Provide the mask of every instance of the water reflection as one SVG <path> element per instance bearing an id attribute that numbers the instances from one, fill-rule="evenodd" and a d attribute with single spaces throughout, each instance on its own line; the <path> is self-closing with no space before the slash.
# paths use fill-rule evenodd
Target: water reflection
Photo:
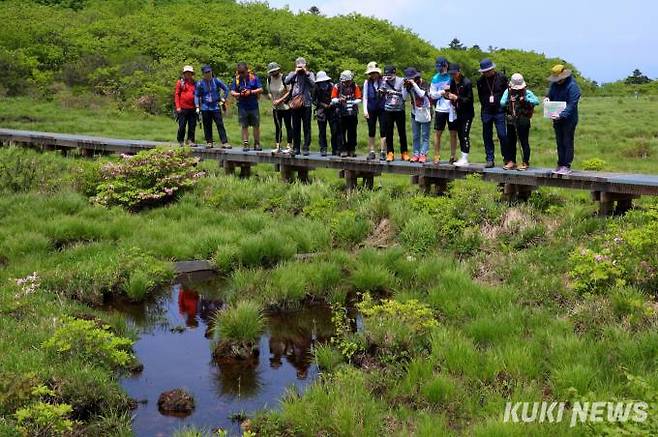
<path id="1" fill-rule="evenodd" d="M 242 412 L 248 413 L 263 408 L 276 408 L 281 397 L 290 386 L 300 392 L 318 376 L 318 370 L 311 357 L 312 344 L 330 339 L 332 332 L 331 315 L 329 307 L 315 306 L 290 314 L 267 314 L 266 319 L 267 332 L 259 339 L 260 356 L 249 365 L 219 365 L 212 360 L 210 335 L 212 315 L 226 304 L 222 301 L 221 284 L 215 281 L 200 281 L 190 277 L 173 286 L 161 296 L 148 303 L 138 305 L 115 302 L 108 306 L 108 310 L 126 313 L 130 323 L 140 332 L 140 338 L 135 345 L 136 354 L 145 367 L 143 373 L 122 380 L 122 384 L 130 396 L 138 400 L 147 400 L 135 411 L 134 430 L 137 436 L 169 435 L 183 426 L 191 424 L 209 429 L 220 427 L 229 429 L 234 434 L 239 432 L 239 425 L 231 422 L 230 415 Z M 175 388 L 183 388 L 194 396 L 196 403 L 195 411 L 186 418 L 163 416 L 157 410 L 157 399 L 160 393 Z"/>

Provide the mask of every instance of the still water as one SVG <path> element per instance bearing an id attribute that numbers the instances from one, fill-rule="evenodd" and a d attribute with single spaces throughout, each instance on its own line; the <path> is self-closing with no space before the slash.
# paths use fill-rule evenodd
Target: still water
<path id="1" fill-rule="evenodd" d="M 213 313 L 225 305 L 221 299 L 221 282 L 186 276 L 153 301 L 141 304 L 112 303 L 108 310 L 123 312 L 141 336 L 134 345 L 135 353 L 144 366 L 143 373 L 125 378 L 120 382 L 128 394 L 140 403 L 134 414 L 134 431 L 137 436 L 169 436 L 176 430 L 192 425 L 209 430 L 219 428 L 228 429 L 231 435 L 239 434 L 239 423 L 230 419 L 233 415 L 241 413 L 248 414 L 263 408 L 277 408 L 285 391 L 291 389 L 301 393 L 318 375 L 318 370 L 312 359 L 311 348 L 314 343 L 328 340 L 332 333 L 331 310 L 324 306 L 314 306 L 292 313 L 266 315 L 267 330 L 260 340 L 260 354 L 257 366 L 217 365 L 211 358 L 212 337 L 210 324 Z M 186 417 L 163 416 L 158 410 L 157 401 L 161 392 L 181 388 L 194 395 L 196 406 L 192 414 Z"/>

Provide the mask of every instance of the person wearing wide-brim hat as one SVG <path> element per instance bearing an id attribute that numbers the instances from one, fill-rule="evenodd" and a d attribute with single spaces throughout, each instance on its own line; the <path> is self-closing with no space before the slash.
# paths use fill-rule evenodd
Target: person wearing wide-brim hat
<path id="1" fill-rule="evenodd" d="M 509 170 L 517 169 L 523 171 L 528 169 L 530 160 L 530 150 L 529 137 L 531 125 L 531 119 L 533 115 L 535 106 L 539 105 L 539 100 L 528 88 L 523 76 L 519 73 L 515 73 L 511 77 L 508 88 L 504 93 L 501 99 L 501 107 L 505 109 L 506 113 L 506 123 L 508 147 L 508 156 L 510 160 L 505 164 L 504 169 Z M 516 161 L 516 148 L 517 138 L 522 148 L 522 162 L 517 168 Z"/>
<path id="2" fill-rule="evenodd" d="M 483 126 L 482 134 L 486 155 L 486 167 L 491 169 L 495 164 L 495 148 L 493 138 L 493 129 L 495 124 L 495 126 L 505 164 L 509 160 L 507 156 L 507 143 L 506 132 L 505 113 L 500 105 L 500 101 L 504 92 L 507 88 L 508 82 L 507 78 L 504 74 L 497 72 L 495 63 L 490 58 L 485 58 L 480 63 L 479 71 L 481 75 L 477 82 L 477 86 L 478 94 L 481 105 L 481 118 Z"/>
<path id="3" fill-rule="evenodd" d="M 202 79 L 197 82 L 195 88 L 195 104 L 197 109 L 197 113 L 200 112 L 203 124 L 204 135 L 207 148 L 213 148 L 213 123 L 215 124 L 222 144 L 221 148 L 230 148 L 221 110 L 223 108 L 229 93 L 227 85 L 220 79 L 214 76 L 212 68 L 208 65 L 204 65 L 201 70 L 203 75 Z"/>
<path id="4" fill-rule="evenodd" d="M 341 157 L 356 157 L 357 134 L 358 118 L 358 106 L 362 100 L 362 93 L 360 88 L 354 81 L 354 74 L 349 70 L 345 70 L 340 74 L 339 81 L 334 87 L 332 91 L 332 103 L 337 109 L 337 113 L 339 120 L 339 143 Z"/>
<path id="5" fill-rule="evenodd" d="M 367 121 L 368 127 L 368 147 L 369 151 L 367 159 L 371 160 L 376 158 L 375 151 L 375 139 L 377 128 L 379 122 L 380 149 L 380 160 L 386 160 L 386 145 L 384 121 L 384 100 L 383 96 L 379 91 L 383 83 L 382 74 L 382 70 L 375 61 L 368 63 L 365 73 L 368 76 L 363 85 L 363 100 L 364 116 Z"/>
<path id="6" fill-rule="evenodd" d="M 174 99 L 176 115 L 176 119 L 178 123 L 177 141 L 181 147 L 187 142 L 187 144 L 195 144 L 195 134 L 197 119 L 194 100 L 195 92 L 194 70 L 192 66 L 187 65 L 183 67 L 182 76 L 176 83 L 174 94 Z M 187 140 L 185 140 L 186 128 L 187 126 Z"/>
<path id="7" fill-rule="evenodd" d="M 326 156 L 328 147 L 327 134 L 327 126 L 329 126 L 331 138 L 330 139 L 332 156 L 339 154 L 338 133 L 338 123 L 335 109 L 331 104 L 334 85 L 330 76 L 324 71 L 318 71 L 315 82 L 316 86 L 314 94 L 314 101 L 315 111 L 318 128 L 318 139 L 321 156 Z"/>
<path id="8" fill-rule="evenodd" d="M 558 158 L 557 166 L 553 173 L 560 174 L 567 174 L 571 173 L 571 166 L 574 156 L 574 149 L 575 133 L 578 122 L 578 103 L 581 95 L 581 91 L 574 78 L 571 71 L 561 64 L 557 64 L 551 70 L 551 75 L 547 78 L 551 84 L 549 90 L 548 95 L 543 102 L 552 101 L 559 101 L 566 102 L 566 108 L 558 115 L 553 116 L 553 123 L 556 139 Z"/>
<path id="9" fill-rule="evenodd" d="M 474 99 L 472 87 L 472 82 L 462 74 L 459 64 L 451 63 L 448 68 L 448 73 L 451 77 L 449 93 L 447 97 L 455 108 L 457 116 L 457 133 L 460 145 L 461 155 L 460 159 L 453 164 L 458 167 L 463 167 L 469 165 L 468 157 L 470 152 L 470 131 L 474 115 Z"/>
<path id="10" fill-rule="evenodd" d="M 287 148 L 282 152 L 287 153 L 292 153 L 292 129 L 290 109 L 286 101 L 290 91 L 289 87 L 285 85 L 283 76 L 281 72 L 281 66 L 275 62 L 270 62 L 267 67 L 267 88 L 268 96 L 272 104 L 272 110 L 275 128 L 275 148 L 272 153 L 277 153 L 281 152 L 281 143 L 283 139 L 283 127 L 285 124 L 287 143 Z"/>

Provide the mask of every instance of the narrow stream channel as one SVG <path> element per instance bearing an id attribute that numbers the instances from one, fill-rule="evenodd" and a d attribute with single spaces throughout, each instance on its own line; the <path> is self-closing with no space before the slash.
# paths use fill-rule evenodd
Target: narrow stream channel
<path id="1" fill-rule="evenodd" d="M 312 359 L 311 348 L 315 342 L 328 340 L 332 333 L 331 312 L 327 306 L 312 306 L 294 313 L 266 315 L 267 330 L 260 340 L 260 355 L 257 367 L 218 366 L 211 358 L 211 330 L 209 324 L 213 313 L 224 305 L 221 299 L 221 283 L 213 279 L 187 277 L 172 286 L 153 301 L 140 304 L 112 303 L 107 310 L 122 312 L 141 335 L 134 346 L 137 357 L 144 365 L 143 373 L 122 379 L 121 384 L 129 395 L 140 403 L 134 414 L 134 431 L 136 436 L 169 436 L 177 430 L 191 424 L 209 431 L 217 428 L 228 429 L 232 436 L 239 433 L 239 423 L 231 419 L 233 415 L 241 413 L 248 414 L 263 408 L 278 408 L 280 399 L 289 388 L 302 392 L 318 375 L 318 370 Z M 159 412 L 157 403 L 160 393 L 180 387 L 193 395 L 196 405 L 192 414 L 186 417 L 165 416 Z"/>

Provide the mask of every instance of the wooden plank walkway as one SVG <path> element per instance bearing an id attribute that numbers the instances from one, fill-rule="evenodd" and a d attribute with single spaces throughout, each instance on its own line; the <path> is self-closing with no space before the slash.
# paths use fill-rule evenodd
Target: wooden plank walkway
<path id="1" fill-rule="evenodd" d="M 609 215 L 614 212 L 623 213 L 632 206 L 633 199 L 643 195 L 658 196 L 658 176 L 654 175 L 580 171 L 575 171 L 569 175 L 554 175 L 549 168 L 532 168 L 526 172 L 506 171 L 501 168 L 485 169 L 481 163 L 459 168 L 443 163 L 437 165 L 430 163 L 424 164 L 396 161 L 389 163 L 377 160 L 368 161 L 363 157 L 353 158 L 323 157 L 315 151 L 308 156 L 291 157 L 282 155 L 274 155 L 268 150 L 260 152 L 243 152 L 241 148 L 226 149 L 206 149 L 202 147 L 192 147 L 192 153 L 201 159 L 217 160 L 227 172 L 233 174 L 238 167 L 242 176 L 249 176 L 253 165 L 260 164 L 274 164 L 286 182 L 293 180 L 295 175 L 302 181 L 307 181 L 310 170 L 317 168 L 331 168 L 339 170 L 349 189 L 356 187 L 358 179 L 362 178 L 365 186 L 372 188 L 374 177 L 386 173 L 407 175 L 425 191 L 439 193 L 444 191 L 451 180 L 465 177 L 470 174 L 480 174 L 484 180 L 500 184 L 507 199 L 526 199 L 535 188 L 542 186 L 587 190 L 591 192 L 593 200 L 599 202 L 599 215 Z M 133 154 L 143 150 L 172 144 L 160 142 L 108 138 L 93 136 L 4 129 L 0 129 L 0 143 L 37 147 L 43 150 L 75 150 L 84 156 L 118 153 Z"/>

